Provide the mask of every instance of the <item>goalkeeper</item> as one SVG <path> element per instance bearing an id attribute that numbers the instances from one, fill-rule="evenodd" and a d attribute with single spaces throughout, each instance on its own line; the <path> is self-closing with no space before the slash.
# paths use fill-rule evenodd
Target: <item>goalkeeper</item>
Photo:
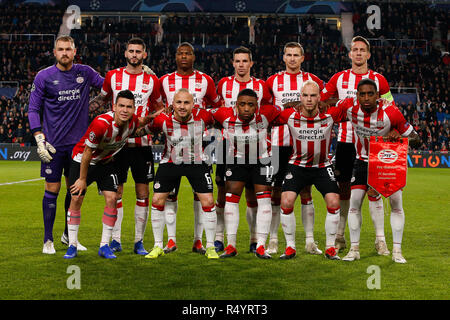
<path id="1" fill-rule="evenodd" d="M 87 130 L 89 122 L 89 94 L 91 86 L 101 88 L 104 80 L 95 70 L 86 65 L 73 63 L 76 51 L 73 39 L 68 36 L 61 36 L 56 39 L 54 47 L 54 55 L 56 59 L 56 64 L 40 71 L 35 77 L 31 91 L 28 114 L 30 126 L 36 140 L 38 153 L 41 160 L 41 176 L 45 178 L 45 190 L 42 203 L 44 226 L 44 239 L 43 254 L 55 254 L 53 240 L 53 225 L 55 220 L 57 199 L 61 186 L 61 180 L 63 171 L 67 181 L 73 148 Z M 65 201 L 66 213 L 71 200 L 70 192 L 67 185 L 67 191 Z M 66 227 L 61 239 L 64 244 L 68 244 L 67 227 L 67 218 Z M 87 249 L 78 244 L 78 250 Z"/>

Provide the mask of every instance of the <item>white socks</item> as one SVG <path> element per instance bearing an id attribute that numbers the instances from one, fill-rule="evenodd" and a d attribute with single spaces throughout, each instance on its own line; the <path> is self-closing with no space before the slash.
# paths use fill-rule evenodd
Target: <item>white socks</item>
<path id="1" fill-rule="evenodd" d="M 102 219 L 103 225 L 102 237 L 101 238 L 100 247 L 104 246 L 105 245 L 109 245 L 112 236 L 112 232 L 115 224 L 117 220 L 117 209 L 115 208 L 111 208 L 105 207 Z"/>
<path id="2" fill-rule="evenodd" d="M 340 220 L 338 226 L 337 235 L 344 237 L 345 235 L 345 230 L 347 222 L 348 213 L 350 204 L 350 200 L 348 199 L 341 199 L 340 202 Z"/>
<path id="3" fill-rule="evenodd" d="M 350 207 L 348 213 L 348 223 L 350 235 L 351 246 L 359 246 L 362 221 L 361 207 L 363 202 L 366 191 L 362 189 L 351 189 Z"/>
<path id="4" fill-rule="evenodd" d="M 393 240 L 393 248 L 400 250 L 401 248 L 402 239 L 405 222 L 405 215 L 403 210 L 402 201 L 402 191 L 400 190 L 395 193 L 389 197 L 391 208 L 391 214 L 390 221 L 392 230 Z"/>
<path id="5" fill-rule="evenodd" d="M 202 208 L 201 203 L 198 199 L 196 195 L 194 195 L 193 207 L 194 211 L 194 242 L 197 240 L 202 240 L 202 238 L 204 226 L 202 223 L 202 218 L 201 220 L 202 212 Z"/>
<path id="6" fill-rule="evenodd" d="M 224 209 L 224 218 L 225 226 L 227 237 L 227 244 L 236 247 L 236 238 L 239 222 L 239 206 L 240 196 L 230 193 L 226 193 L 226 201 Z"/>
<path id="7" fill-rule="evenodd" d="M 216 212 L 217 220 L 216 231 L 215 240 L 221 241 L 223 244 L 224 240 L 224 232 L 225 228 L 224 213 L 224 206 L 222 207 L 218 206 L 217 202 L 216 205 Z"/>
<path id="8" fill-rule="evenodd" d="M 382 195 L 375 196 L 377 197 L 368 196 L 369 204 L 369 211 L 374 225 L 376 237 L 376 241 L 385 241 L 384 224 L 384 213 L 383 200 L 381 196 Z"/>
<path id="9" fill-rule="evenodd" d="M 335 242 L 336 234 L 340 218 L 340 208 L 327 208 L 327 214 L 325 222 L 326 242 L 326 248 L 334 247 L 335 246 Z"/>
<path id="10" fill-rule="evenodd" d="M 202 207 L 201 214 L 201 223 L 203 227 L 204 225 L 206 237 L 206 248 L 213 247 L 214 247 L 214 242 L 216 229 L 217 219 L 216 210 L 214 205 L 211 207 Z"/>
<path id="11" fill-rule="evenodd" d="M 135 243 L 139 241 L 143 240 L 148 218 L 148 206 L 149 202 L 147 197 L 146 199 L 137 199 L 135 207 L 135 239 L 134 241 Z M 117 226 L 117 221 L 116 224 Z"/>
<path id="12" fill-rule="evenodd" d="M 117 212 L 117 220 L 114 226 L 112 234 L 112 239 L 120 243 L 121 243 L 121 226 L 123 218 L 123 208 L 122 199 L 118 199 L 116 204 Z"/>
<path id="13" fill-rule="evenodd" d="M 275 202 L 272 198 L 272 218 L 270 228 L 270 240 L 277 240 L 278 238 L 278 231 L 280 224 L 280 199 L 275 200 Z"/>
<path id="14" fill-rule="evenodd" d="M 294 249 L 296 248 L 295 244 L 296 222 L 295 216 L 292 208 L 289 209 L 281 207 L 280 214 L 280 220 L 285 237 L 286 241 L 286 247 L 290 247 Z"/>
<path id="15" fill-rule="evenodd" d="M 73 245 L 73 246 L 77 247 L 78 239 L 77 237 L 81 218 L 81 212 L 80 210 L 76 211 L 74 210 L 68 209 L 67 220 L 68 228 L 69 246 Z"/>
<path id="16" fill-rule="evenodd" d="M 272 219 L 271 193 L 271 191 L 265 191 L 256 193 L 257 201 L 258 205 L 257 206 L 256 225 L 257 241 L 257 248 L 261 246 L 265 246 L 266 241 L 269 233 Z"/>
<path id="17" fill-rule="evenodd" d="M 170 197 L 166 200 L 165 204 L 164 209 L 163 208 L 165 218 L 165 222 L 167 229 L 168 240 L 173 240 L 176 244 L 176 219 L 178 204 L 177 199 L 175 198 L 171 199 Z M 164 229 L 164 224 L 163 227 Z"/>
<path id="18" fill-rule="evenodd" d="M 312 199 L 301 199 L 301 213 L 302 223 L 304 228 L 305 234 L 305 240 L 306 244 L 315 242 L 314 241 L 314 226 L 315 212 L 313 203 Z"/>
<path id="19" fill-rule="evenodd" d="M 152 204 L 151 213 L 151 222 L 153 231 L 154 239 L 154 244 L 155 248 L 157 246 L 163 249 L 163 239 L 164 227 L 165 223 L 164 206 L 157 206 Z"/>

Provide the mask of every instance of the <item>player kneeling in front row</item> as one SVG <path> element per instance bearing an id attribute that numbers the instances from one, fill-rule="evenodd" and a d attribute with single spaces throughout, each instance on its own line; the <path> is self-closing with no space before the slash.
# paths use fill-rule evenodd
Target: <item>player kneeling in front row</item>
<path id="1" fill-rule="evenodd" d="M 153 188 L 153 196 L 151 210 L 151 222 L 155 242 L 154 248 L 144 257 L 154 259 L 165 254 L 163 248 L 163 237 L 165 222 L 165 203 L 171 191 L 177 187 L 182 177 L 186 176 L 201 203 L 202 209 L 200 218 L 205 230 L 207 244 L 205 254 L 210 260 L 219 258 L 214 246 L 214 242 L 217 219 L 213 196 L 213 185 L 209 167 L 204 161 L 202 146 L 203 134 L 206 128 L 213 125 L 214 121 L 212 114 L 203 109 L 195 108 L 192 94 L 185 88 L 176 91 L 172 104 L 173 114 L 163 113 L 156 117 L 151 125 L 145 127 L 147 133 L 165 132 L 166 140 L 164 152 L 155 177 Z"/>
<path id="2" fill-rule="evenodd" d="M 328 158 L 328 153 L 331 137 L 331 133 L 334 122 L 340 122 L 343 114 L 336 109 L 331 112 L 319 112 L 320 88 L 316 82 L 309 80 L 304 82 L 301 91 L 301 99 L 302 107 L 298 110 L 292 108 L 284 110 L 279 117 L 278 122 L 287 124 L 293 140 L 293 152 L 290 158 L 289 163 L 282 187 L 280 220 L 286 240 L 286 249 L 279 259 L 290 259 L 296 256 L 295 236 L 296 228 L 296 220 L 293 212 L 295 201 L 303 187 L 313 184 L 323 196 L 327 206 L 327 214 L 325 222 L 326 240 L 326 247 L 325 256 L 332 260 L 339 260 L 334 244 L 340 216 L 339 191 L 332 167 Z"/>
<path id="3" fill-rule="evenodd" d="M 72 197 L 68 213 L 69 248 L 63 258 L 70 259 L 77 256 L 78 233 L 81 216 L 81 208 L 87 187 L 96 180 L 98 188 L 102 193 L 105 199 L 105 206 L 102 220 L 103 224 L 103 231 L 98 254 L 102 257 L 109 259 L 116 258 L 109 246 L 113 228 L 117 219 L 117 210 L 116 206 L 117 194 L 117 178 L 113 160 L 113 156 L 123 147 L 127 139 L 135 133 L 138 127 L 142 126 L 157 114 L 142 118 L 138 118 L 135 114 L 134 96 L 131 91 L 125 90 L 118 93 L 116 100 L 113 106 L 113 110 L 97 117 L 93 120 L 85 134 L 73 149 L 69 183 Z"/>
<path id="4" fill-rule="evenodd" d="M 350 98 L 339 101 L 336 106 L 346 112 L 346 116 L 353 126 L 355 134 L 356 158 L 354 177 L 351 188 L 350 207 L 348 217 L 348 224 L 350 233 L 351 247 L 349 252 L 342 260 L 347 261 L 352 261 L 360 259 L 359 247 L 362 219 L 361 208 L 366 192 L 369 199 L 369 210 L 373 219 L 380 220 L 377 224 L 383 228 L 379 233 L 376 229 L 376 240 L 375 245 L 378 252 L 377 244 L 380 240 L 378 234 L 383 234 L 382 242 L 384 242 L 384 214 L 383 201 L 380 194 L 368 186 L 368 156 L 370 136 L 385 136 L 390 140 L 396 141 L 400 136 L 408 137 L 410 144 L 414 145 L 420 143 L 420 138 L 409 123 L 405 119 L 394 103 L 380 98 L 376 83 L 370 79 L 362 79 L 358 84 L 356 98 Z M 389 197 L 392 210 L 390 219 L 393 236 L 393 245 L 392 258 L 395 263 L 406 263 L 406 259 L 402 256 L 401 247 L 405 218 L 402 203 L 402 189 Z"/>

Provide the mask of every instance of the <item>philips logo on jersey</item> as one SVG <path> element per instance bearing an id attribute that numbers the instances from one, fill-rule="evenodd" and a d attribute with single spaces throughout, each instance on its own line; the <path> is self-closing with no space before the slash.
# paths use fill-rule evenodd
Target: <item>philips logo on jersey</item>
<path id="1" fill-rule="evenodd" d="M 78 100 L 81 98 L 80 89 L 75 89 L 71 90 L 62 90 L 58 92 L 59 98 L 58 96 L 58 101 L 69 101 Z"/>
<path id="2" fill-rule="evenodd" d="M 398 158 L 398 154 L 393 150 L 389 149 L 384 149 L 380 151 L 377 156 L 380 161 L 384 163 L 391 163 L 395 162 Z"/>

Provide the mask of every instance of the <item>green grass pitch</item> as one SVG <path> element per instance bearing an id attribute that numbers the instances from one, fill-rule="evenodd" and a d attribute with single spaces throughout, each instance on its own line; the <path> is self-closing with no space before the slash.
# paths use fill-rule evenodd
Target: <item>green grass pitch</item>
<path id="1" fill-rule="evenodd" d="M 102 227 L 101 223 L 104 201 L 97 193 L 94 185 L 89 188 L 83 207 L 79 239 L 89 249 L 70 261 L 63 259 L 66 248 L 58 241 L 64 229 L 64 191 L 59 196 L 54 232 L 56 255 L 41 254 L 43 240 L 42 201 L 44 181 L 40 180 L 11 184 L 6 183 L 39 178 L 39 162 L 0 162 L 0 299 L 81 299 L 94 300 L 98 299 L 195 300 L 237 300 L 370 299 L 448 299 L 448 278 L 450 274 L 449 199 L 449 169 L 408 169 L 408 186 L 404 189 L 404 204 L 406 223 L 403 240 L 403 252 L 408 264 L 394 264 L 390 257 L 378 256 L 374 249 L 374 230 L 368 211 L 367 198 L 363 205 L 363 224 L 361 236 L 361 260 L 356 262 L 330 261 L 321 256 L 312 256 L 304 253 L 304 234 L 300 213 L 300 204 L 296 205 L 298 255 L 295 259 L 284 261 L 278 259 L 280 252 L 272 260 L 261 260 L 248 252 L 249 238 L 244 199 L 241 200 L 241 218 L 239 227 L 237 248 L 239 253 L 236 258 L 211 261 L 191 251 L 193 236 L 192 190 L 184 177 L 179 197 L 179 210 L 177 220 L 177 243 L 180 250 L 154 260 L 145 259 L 132 253 L 134 234 L 134 186 L 131 176 L 125 187 L 123 204 L 125 210 L 122 231 L 122 244 L 124 249 L 113 262 L 97 256 Z M 320 248 L 324 249 L 325 235 L 324 228 L 325 206 L 320 194 L 314 189 L 313 197 L 316 211 L 315 236 Z M 80 271 L 81 289 L 68 289 L 67 281 L 71 274 L 67 269 L 74 264 Z M 367 272 L 370 266 L 379 266 L 380 289 L 369 289 L 367 283 L 372 274 Z M 147 249 L 153 246 L 153 236 L 149 219 L 144 242 Z M 385 224 L 388 247 L 393 249 L 388 209 Z M 280 251 L 285 247 L 284 235 L 279 227 Z"/>

